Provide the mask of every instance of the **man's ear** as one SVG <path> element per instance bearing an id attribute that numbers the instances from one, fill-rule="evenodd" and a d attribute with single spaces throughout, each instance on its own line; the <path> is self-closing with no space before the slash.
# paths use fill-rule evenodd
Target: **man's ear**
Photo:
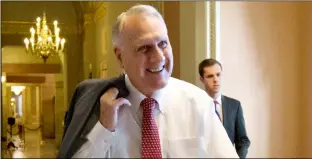
<path id="1" fill-rule="evenodd" d="M 119 48 L 115 47 L 114 48 L 114 52 L 116 57 L 120 64 L 120 67 L 123 68 L 122 54 Z"/>
<path id="2" fill-rule="evenodd" d="M 200 78 L 201 82 L 204 82 L 204 79 L 201 75 Z"/>

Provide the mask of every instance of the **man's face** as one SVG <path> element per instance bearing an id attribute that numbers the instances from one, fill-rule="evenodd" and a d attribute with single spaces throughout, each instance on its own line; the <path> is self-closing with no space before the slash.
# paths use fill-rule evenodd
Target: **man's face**
<path id="1" fill-rule="evenodd" d="M 128 75 L 131 82 L 134 86 L 146 96 L 150 96 L 156 91 L 162 88 L 167 84 L 168 80 L 171 75 L 173 66 L 173 60 L 172 49 L 168 37 L 166 25 L 160 19 L 150 16 L 135 15 L 127 17 L 127 18 L 124 24 L 123 29 L 120 35 L 120 43 L 115 49 L 115 53 L 120 62 L 123 68 Z"/>
<path id="2" fill-rule="evenodd" d="M 200 77 L 201 80 L 203 84 L 204 84 L 207 91 L 212 94 L 215 94 L 220 92 L 221 82 L 221 76 L 222 70 L 220 66 L 221 65 L 215 64 L 212 66 L 206 67 L 204 68 L 204 72 L 203 77 Z"/>

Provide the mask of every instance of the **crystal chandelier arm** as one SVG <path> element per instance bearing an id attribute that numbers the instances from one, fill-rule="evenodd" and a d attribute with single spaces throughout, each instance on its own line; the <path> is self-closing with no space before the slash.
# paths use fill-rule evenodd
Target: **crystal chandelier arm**
<path id="1" fill-rule="evenodd" d="M 65 40 L 66 39 L 62 38 L 61 43 L 61 51 L 65 50 L 64 49 Z"/>
<path id="2" fill-rule="evenodd" d="M 53 22 L 54 26 L 54 32 L 56 35 L 56 31 L 58 27 L 57 26 L 58 22 L 56 20 Z"/>
<path id="3" fill-rule="evenodd" d="M 32 52 L 34 49 L 34 39 L 32 38 L 30 38 L 31 48 L 32 46 Z"/>
<path id="4" fill-rule="evenodd" d="M 35 29 L 33 27 L 30 29 L 31 35 L 31 39 L 34 39 L 35 35 Z"/>
<path id="5" fill-rule="evenodd" d="M 39 38 L 40 32 L 40 22 L 41 18 L 39 17 L 37 17 L 37 24 L 36 22 L 37 30 L 37 35 Z"/>

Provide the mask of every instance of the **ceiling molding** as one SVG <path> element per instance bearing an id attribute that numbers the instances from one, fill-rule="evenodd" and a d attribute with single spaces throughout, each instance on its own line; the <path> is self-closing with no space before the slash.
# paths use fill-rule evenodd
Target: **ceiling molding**
<path id="1" fill-rule="evenodd" d="M 45 76 L 26 76 L 16 75 L 14 76 L 7 76 L 6 78 L 6 82 L 9 83 L 44 83 L 45 81 Z"/>
<path id="2" fill-rule="evenodd" d="M 104 3 L 105 2 L 98 1 L 94 1 L 92 2 L 88 1 L 90 2 L 83 1 L 85 2 L 80 2 L 81 10 L 82 8 L 83 13 L 93 13 L 101 7 Z"/>
<path id="3" fill-rule="evenodd" d="M 59 64 L 24 64 L 6 63 L 2 63 L 2 72 L 6 72 L 8 74 L 12 73 L 17 74 L 15 73 L 24 74 L 35 73 L 52 74 L 61 73 L 61 65 Z"/>
<path id="4" fill-rule="evenodd" d="M 99 19 L 104 18 L 105 14 L 106 16 L 107 10 L 107 4 L 106 2 L 102 2 L 99 4 L 98 2 L 97 5 L 93 5 L 96 8 L 93 8 L 92 12 L 84 12 L 84 26 L 97 22 Z M 93 3 L 96 3 L 94 2 L 88 2 L 88 4 L 92 6 Z"/>
<path id="5" fill-rule="evenodd" d="M 36 24 L 35 22 L 17 21 L 1 21 L 1 34 L 15 34 L 30 35 L 30 28 L 36 26 Z M 60 34 L 63 35 L 72 34 L 76 34 L 77 32 L 77 27 L 76 23 L 71 23 L 67 24 L 61 23 L 60 22 L 59 27 L 61 31 Z M 53 26 L 52 22 L 51 22 L 47 24 L 49 25 L 47 26 Z"/>

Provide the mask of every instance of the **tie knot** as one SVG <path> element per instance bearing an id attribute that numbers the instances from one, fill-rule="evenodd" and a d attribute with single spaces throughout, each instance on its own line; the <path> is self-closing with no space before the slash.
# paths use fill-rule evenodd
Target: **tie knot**
<path id="1" fill-rule="evenodd" d="M 218 104 L 219 103 L 215 100 L 214 99 L 214 104 Z"/>
<path id="2" fill-rule="evenodd" d="M 145 98 L 145 99 L 141 101 L 140 105 L 143 109 L 143 111 L 152 111 L 156 106 L 158 104 L 156 100 L 152 98 Z"/>

